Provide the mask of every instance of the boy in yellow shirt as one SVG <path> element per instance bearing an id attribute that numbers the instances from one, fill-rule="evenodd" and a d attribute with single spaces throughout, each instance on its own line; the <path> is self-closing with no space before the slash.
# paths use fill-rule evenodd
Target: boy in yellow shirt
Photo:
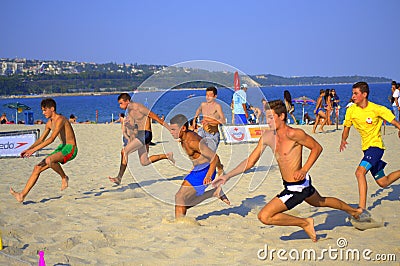
<path id="1" fill-rule="evenodd" d="M 388 175 L 384 173 L 385 162 L 381 160 L 385 149 L 380 131 L 384 119 L 400 129 L 400 124 L 390 110 L 383 106 L 368 101 L 369 87 L 366 82 L 356 82 L 352 88 L 352 99 L 355 103 L 347 109 L 345 117 L 344 126 L 340 147 L 340 151 L 343 151 L 346 147 L 350 129 L 353 124 L 360 134 L 362 141 L 362 148 L 364 155 L 355 173 L 357 179 L 359 191 L 359 206 L 364 210 L 362 215 L 360 215 L 360 220 L 366 221 L 370 218 L 370 214 L 366 210 L 366 200 L 367 190 L 366 173 L 370 171 L 378 185 L 383 188 L 388 186 L 400 178 L 400 170 L 393 172 Z M 400 130 L 399 135 L 400 138 Z"/>

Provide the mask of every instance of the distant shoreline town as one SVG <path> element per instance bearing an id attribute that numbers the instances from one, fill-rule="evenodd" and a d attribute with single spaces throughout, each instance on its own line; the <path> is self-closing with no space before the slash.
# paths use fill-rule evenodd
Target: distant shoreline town
<path id="1" fill-rule="evenodd" d="M 224 71 L 219 72 L 186 68 L 170 67 L 163 65 L 128 64 L 106 63 L 102 64 L 70 61 L 17 59 L 0 58 L 0 97 L 43 97 L 43 95 L 87 95 L 116 94 L 122 91 L 153 91 L 169 88 L 168 83 L 171 75 L 178 80 L 204 80 L 179 84 L 179 88 L 186 89 L 201 89 L 213 85 L 221 85 L 203 81 L 206 80 L 218 80 L 222 84 L 227 84 L 233 87 L 233 73 Z M 317 76 L 309 77 L 285 77 L 269 74 L 259 74 L 257 75 L 241 76 L 242 83 L 246 83 L 251 87 L 284 86 L 297 86 L 339 84 L 350 84 L 361 80 L 370 83 L 385 83 L 390 82 L 391 78 L 381 77 L 358 76 L 322 77 Z M 154 75 L 163 75 L 163 71 L 167 72 L 165 75 L 146 87 L 142 84 Z"/>

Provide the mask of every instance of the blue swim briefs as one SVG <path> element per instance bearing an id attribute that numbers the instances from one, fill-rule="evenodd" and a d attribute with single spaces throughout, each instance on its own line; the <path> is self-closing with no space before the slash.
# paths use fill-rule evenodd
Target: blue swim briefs
<path id="1" fill-rule="evenodd" d="M 361 161 L 359 165 L 363 167 L 368 171 L 366 172 L 370 171 L 373 176 L 375 180 L 377 180 L 385 176 L 384 169 L 387 163 L 381 160 L 382 156 L 383 156 L 384 150 L 380 148 L 376 147 L 370 147 L 366 150 L 362 152 L 364 152 L 364 156 Z"/>
<path id="2" fill-rule="evenodd" d="M 234 120 L 236 125 L 244 125 L 248 124 L 246 117 L 246 115 L 244 114 L 235 114 L 234 116 Z"/>
<path id="3" fill-rule="evenodd" d="M 194 188 L 196 191 L 196 195 L 199 196 L 203 195 L 207 186 L 208 185 L 203 185 L 204 178 L 205 178 L 211 164 L 207 163 L 203 163 L 205 164 L 196 165 L 192 170 L 185 178 L 185 180 L 189 182 Z M 211 178 L 213 181 L 216 175 L 216 171 L 215 170 Z"/>

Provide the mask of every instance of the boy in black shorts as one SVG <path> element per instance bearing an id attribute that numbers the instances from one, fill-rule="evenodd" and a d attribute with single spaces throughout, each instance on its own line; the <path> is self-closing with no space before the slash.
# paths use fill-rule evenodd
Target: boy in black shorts
<path id="1" fill-rule="evenodd" d="M 302 218 L 283 213 L 286 211 L 293 208 L 304 201 L 313 206 L 320 207 L 329 207 L 345 211 L 357 219 L 362 212 L 361 208 L 353 208 L 339 199 L 331 197 L 322 197 L 311 184 L 311 178 L 308 173 L 322 151 L 321 145 L 314 139 L 299 128 L 292 128 L 286 124 L 287 118 L 287 111 L 284 103 L 280 100 L 270 101 L 266 111 L 267 124 L 270 126 L 270 130 L 266 130 L 261 137 L 256 148 L 252 151 L 251 155 L 230 172 L 217 178 L 212 182 L 214 186 L 219 186 L 234 176 L 240 174 L 253 167 L 260 158 L 264 150 L 269 146 L 272 150 L 278 163 L 282 177 L 285 189 L 262 208 L 258 215 L 259 220 L 265 224 L 271 225 L 290 226 L 298 226 L 304 229 L 312 241 L 316 242 L 317 238 L 314 227 L 314 222 L 313 218 Z M 302 159 L 302 154 L 303 146 L 310 149 L 310 153 L 306 161 L 303 166 Z"/>

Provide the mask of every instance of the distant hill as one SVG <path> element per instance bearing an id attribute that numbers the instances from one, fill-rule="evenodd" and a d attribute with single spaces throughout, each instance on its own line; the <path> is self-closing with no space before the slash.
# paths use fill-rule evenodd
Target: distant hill
<path id="1" fill-rule="evenodd" d="M 368 83 L 384 83 L 391 82 L 391 79 L 383 77 L 355 76 L 349 76 L 327 77 L 314 76 L 310 77 L 285 77 L 268 74 L 258 75 L 250 76 L 253 80 L 262 86 L 287 85 L 311 85 L 334 84 L 343 84 L 354 83 L 360 81 L 364 81 Z"/>
<path id="2" fill-rule="evenodd" d="M 127 64 L 107 63 L 103 64 L 79 62 L 31 60 L 23 59 L 12 59 L 0 58 L 0 95 L 6 96 L 15 95 L 31 95 L 49 93 L 76 93 L 99 92 L 112 92 L 177 88 L 202 88 L 212 85 L 220 87 L 233 87 L 233 73 L 228 71 L 210 71 L 202 69 L 163 66 L 159 65 Z M 391 79 L 380 77 L 356 76 L 328 77 L 284 77 L 270 74 L 250 75 L 252 76 L 240 75 L 241 83 L 246 83 L 251 87 L 282 85 L 310 85 L 352 83 L 359 81 L 365 81 L 371 83 L 389 83 Z"/>

